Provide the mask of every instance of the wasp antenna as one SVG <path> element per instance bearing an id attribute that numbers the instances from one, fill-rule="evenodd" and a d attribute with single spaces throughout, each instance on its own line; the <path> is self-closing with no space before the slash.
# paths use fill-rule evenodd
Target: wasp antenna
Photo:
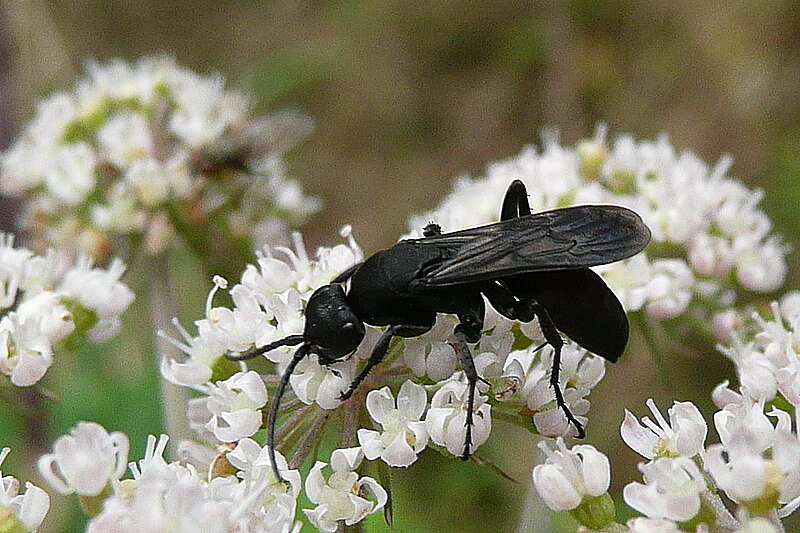
<path id="1" fill-rule="evenodd" d="M 235 354 L 226 354 L 225 356 L 228 360 L 235 361 L 239 361 L 248 360 L 254 358 L 281 346 L 293 346 L 302 343 L 305 338 L 301 335 L 292 335 L 261 347 L 243 353 Z"/>
<path id="2" fill-rule="evenodd" d="M 311 345 L 306 343 L 301 346 L 295 353 L 284 373 L 279 384 L 273 403 L 270 410 L 268 422 L 268 443 L 270 460 L 276 480 L 283 483 L 284 481 L 280 474 L 276 463 L 275 440 L 275 434 L 277 418 L 281 400 L 285 392 L 286 387 L 292 374 L 299 363 L 311 350 Z"/>

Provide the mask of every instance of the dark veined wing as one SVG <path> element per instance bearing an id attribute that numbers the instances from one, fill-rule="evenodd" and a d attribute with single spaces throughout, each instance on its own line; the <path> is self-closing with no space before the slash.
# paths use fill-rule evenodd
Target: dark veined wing
<path id="1" fill-rule="evenodd" d="M 584 205 L 526 215 L 479 227 L 438 235 L 417 240 L 421 245 L 447 249 L 449 258 L 427 269 L 414 283 L 418 288 L 447 286 L 474 282 L 530 272 L 581 268 L 610 263 L 632 256 L 644 249 L 650 239 L 650 232 L 637 213 L 623 207 L 608 205 Z"/>

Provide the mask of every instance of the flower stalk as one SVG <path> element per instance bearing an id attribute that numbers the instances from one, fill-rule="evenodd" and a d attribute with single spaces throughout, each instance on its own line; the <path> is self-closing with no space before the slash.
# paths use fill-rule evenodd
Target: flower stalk
<path id="1" fill-rule="evenodd" d="M 171 272 L 171 264 L 168 250 L 159 254 L 148 257 L 149 286 L 151 323 L 155 334 L 153 340 L 160 366 L 176 356 L 176 349 L 157 332 L 169 329 L 173 317 L 177 316 L 176 294 Z M 183 440 L 190 440 L 192 436 L 187 415 L 187 408 L 189 397 L 188 389 L 175 385 L 162 376 L 158 379 L 161 394 L 165 429 L 172 438 L 169 455 L 174 457 L 177 450 L 177 443 Z"/>

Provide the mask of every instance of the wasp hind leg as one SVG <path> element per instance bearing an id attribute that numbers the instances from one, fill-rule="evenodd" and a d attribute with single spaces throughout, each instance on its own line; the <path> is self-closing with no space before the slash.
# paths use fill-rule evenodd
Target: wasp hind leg
<path id="1" fill-rule="evenodd" d="M 460 314 L 458 319 L 462 322 L 455 327 L 456 346 L 468 384 L 468 400 L 465 424 L 465 438 L 463 452 L 461 458 L 466 461 L 470 457 L 472 442 L 472 430 L 474 423 L 474 408 L 476 387 L 479 380 L 483 381 L 477 372 L 471 352 L 467 343 L 479 342 L 483 325 L 483 300 L 480 298 L 480 305 L 470 313 Z"/>
<path id="2" fill-rule="evenodd" d="M 528 298 L 518 298 L 501 282 L 486 283 L 481 289 L 495 309 L 504 316 L 511 319 L 529 322 L 537 318 L 546 342 L 552 346 L 554 351 L 550 380 L 551 387 L 553 387 L 557 406 L 563 411 L 567 419 L 575 428 L 577 432 L 577 438 L 584 438 L 585 432 L 583 426 L 575 417 L 565 402 L 559 379 L 560 375 L 561 351 L 564 343 L 555 325 L 546 308 L 535 300 Z M 537 350 L 545 345 L 541 345 Z"/>
<path id="3" fill-rule="evenodd" d="M 540 327 L 547 343 L 551 345 L 554 351 L 550 380 L 550 384 L 554 390 L 557 407 L 561 409 L 567 419 L 575 428 L 577 433 L 575 438 L 582 439 L 585 437 L 585 431 L 583 425 L 578 421 L 565 402 L 559 379 L 560 374 L 561 356 L 561 351 L 564 343 L 545 307 L 532 300 L 528 300 L 531 309 L 536 315 L 538 319 Z"/>

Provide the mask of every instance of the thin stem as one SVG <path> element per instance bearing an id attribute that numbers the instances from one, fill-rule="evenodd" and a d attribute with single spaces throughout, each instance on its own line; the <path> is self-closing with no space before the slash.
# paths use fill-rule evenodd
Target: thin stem
<path id="1" fill-rule="evenodd" d="M 276 447 L 281 448 L 285 443 L 286 438 L 290 436 L 298 427 L 300 422 L 305 419 L 313 408 L 314 406 L 310 405 L 305 408 L 302 408 L 297 412 L 284 421 L 276 431 L 275 437 L 276 441 Z"/>
<path id="2" fill-rule="evenodd" d="M 356 442 L 356 432 L 358 424 L 358 418 L 360 405 L 363 401 L 363 393 L 356 392 L 348 401 L 345 406 L 343 427 L 342 428 L 342 448 L 349 448 L 355 446 Z"/>
<path id="3" fill-rule="evenodd" d="M 344 522 L 345 521 L 340 521 L 337 527 L 337 533 L 361 533 L 366 531 L 365 519 L 359 522 L 348 527 Z"/>
<path id="4" fill-rule="evenodd" d="M 176 348 L 156 333 L 160 331 L 169 331 L 173 317 L 177 316 L 177 307 L 168 254 L 168 251 L 148 258 L 148 268 L 150 279 L 150 304 L 151 320 L 154 333 L 154 340 L 158 358 L 171 359 L 176 355 Z M 176 458 L 177 447 L 180 442 L 191 438 L 191 433 L 188 422 L 187 409 L 189 394 L 188 389 L 174 385 L 162 377 L 160 379 L 160 389 L 164 414 L 165 429 L 170 437 L 168 452 L 170 457 Z"/>
<path id="5" fill-rule="evenodd" d="M 739 523 L 726 507 L 719 495 L 714 493 L 709 490 L 705 490 L 701 495 L 702 499 L 708 504 L 715 514 L 717 527 L 725 531 L 734 531 L 741 527 Z"/>
<path id="6" fill-rule="evenodd" d="M 316 419 L 311 427 L 304 437 L 294 454 L 289 464 L 289 469 L 297 469 L 301 467 L 310 453 L 314 448 L 317 443 L 329 417 L 327 413 Z"/>
<path id="7" fill-rule="evenodd" d="M 532 433 L 537 434 L 536 429 L 531 420 L 531 417 L 528 417 L 508 412 L 501 409 L 496 409 L 493 403 L 492 414 L 492 419 L 498 421 L 513 425 L 527 430 Z"/>
<path id="8" fill-rule="evenodd" d="M 657 339 L 654 331 L 646 315 L 646 311 L 642 310 L 638 314 L 635 319 L 637 325 L 647 346 L 651 356 L 655 363 L 660 378 L 668 389 L 672 389 L 672 385 L 670 377 L 670 373 L 665 360 L 661 353 L 661 347 Z"/>

